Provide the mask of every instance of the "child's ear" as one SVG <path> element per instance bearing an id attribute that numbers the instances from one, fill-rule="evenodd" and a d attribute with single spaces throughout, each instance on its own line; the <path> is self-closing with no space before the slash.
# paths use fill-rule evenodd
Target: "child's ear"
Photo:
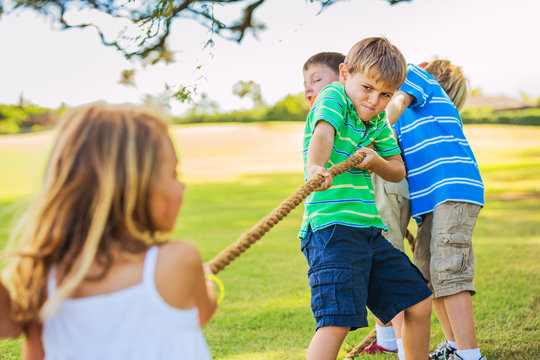
<path id="1" fill-rule="evenodd" d="M 350 74 L 349 73 L 347 65 L 345 63 L 341 63 L 339 66 L 339 81 L 342 83 L 344 83 L 348 78 Z"/>

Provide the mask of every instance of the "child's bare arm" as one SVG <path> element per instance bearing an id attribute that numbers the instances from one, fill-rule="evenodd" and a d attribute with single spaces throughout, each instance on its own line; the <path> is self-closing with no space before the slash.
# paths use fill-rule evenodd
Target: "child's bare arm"
<path id="1" fill-rule="evenodd" d="M 7 290 L 0 281 L 0 338 L 12 337 L 13 338 L 20 336 L 22 332 L 22 326 L 18 324 L 12 320 L 11 311 L 11 301 L 10 296 Z"/>
<path id="2" fill-rule="evenodd" d="M 45 355 L 41 338 L 41 334 L 42 328 L 40 324 L 33 322 L 26 326 L 24 331 L 25 333 L 25 339 L 23 345 L 22 360 L 43 360 Z"/>
<path id="3" fill-rule="evenodd" d="M 212 317 L 217 307 L 217 295 L 214 282 L 204 277 L 205 274 L 211 274 L 210 268 L 207 264 L 203 264 L 201 260 L 194 270 L 194 272 L 196 283 L 196 304 L 199 310 L 199 322 L 200 326 L 205 325 Z"/>
<path id="4" fill-rule="evenodd" d="M 392 98 L 386 108 L 387 116 L 389 122 L 392 127 L 399 119 L 408 106 L 413 102 L 414 98 L 413 96 L 409 94 L 402 91 L 397 91 Z"/>
<path id="5" fill-rule="evenodd" d="M 164 244 L 160 248 L 156 270 L 156 286 L 159 293 L 168 304 L 176 308 L 183 309 L 198 308 L 200 327 L 208 322 L 214 313 L 216 308 L 216 294 L 213 286 L 209 281 L 205 281 L 203 265 L 201 256 L 198 250 L 194 244 L 182 241 L 175 241 Z"/>
<path id="6" fill-rule="evenodd" d="M 210 273 L 210 268 L 205 264 L 203 264 L 201 256 L 197 248 L 192 244 L 187 242 L 183 242 L 182 247 L 182 271 L 189 275 L 189 280 L 190 285 L 189 289 L 194 299 L 195 305 L 198 309 L 199 320 L 199 324 L 201 327 L 207 323 L 212 317 L 217 307 L 217 296 L 215 287 L 212 281 L 205 279 L 205 273 Z"/>
<path id="7" fill-rule="evenodd" d="M 200 294 L 198 302 L 199 312 L 199 318 L 200 326 L 202 326 L 208 322 L 211 318 L 215 312 L 217 307 L 217 297 L 216 288 L 214 282 L 210 279 L 205 279 L 201 286 L 200 290 Z M 209 266 L 205 262 L 202 267 L 204 275 L 208 274 L 212 274 Z"/>
<path id="8" fill-rule="evenodd" d="M 307 180 L 311 180 L 315 175 L 320 174 L 325 178 L 325 180 L 318 190 L 320 191 L 325 190 L 332 186 L 333 182 L 333 179 L 331 175 L 324 167 L 327 163 L 330 157 L 334 140 L 335 131 L 332 125 L 325 121 L 319 121 L 316 125 L 312 137 L 311 137 L 307 155 Z"/>
<path id="9" fill-rule="evenodd" d="M 395 155 L 387 157 L 381 157 L 372 149 L 364 147 L 359 150 L 367 155 L 366 156 L 361 163 L 355 167 L 365 170 L 370 170 L 376 173 L 384 179 L 391 182 L 400 182 L 404 177 L 406 172 L 400 155 Z"/>

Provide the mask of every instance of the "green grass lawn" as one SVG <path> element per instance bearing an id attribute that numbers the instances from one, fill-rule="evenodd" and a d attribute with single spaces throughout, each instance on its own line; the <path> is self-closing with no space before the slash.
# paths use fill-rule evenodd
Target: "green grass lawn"
<path id="1" fill-rule="evenodd" d="M 499 149 L 493 151 L 472 146 L 478 156 L 486 189 L 486 205 L 480 214 L 474 235 L 477 295 L 473 297 L 478 338 L 483 354 L 489 359 L 522 359 L 537 360 L 540 356 L 540 191 L 540 141 L 535 146 Z M 215 359 L 303 359 L 314 330 L 314 322 L 309 305 L 310 294 L 306 276 L 307 265 L 299 249 L 299 241 L 296 236 L 301 221 L 302 209 L 301 205 L 244 254 L 219 274 L 226 287 L 226 296 L 213 319 L 203 330 Z M 302 182 L 302 173 L 286 174 L 252 175 L 242 177 L 236 182 L 206 183 L 188 183 L 184 203 L 177 225 L 171 238 L 190 240 L 197 244 L 205 260 L 209 260 L 236 239 L 293 192 Z M 41 165 L 29 161 L 28 155 L 11 154 L 9 162 L 4 162 L 6 154 L 0 151 L 0 248 L 4 244 L 8 235 L 8 227 L 18 202 L 33 187 L 21 179 L 34 178 Z M 0 359 L 18 359 L 20 355 L 20 340 L 0 340 Z M 371 327 L 351 332 L 347 338 L 340 354 L 340 359 L 368 333 L 375 324 L 372 315 L 369 319 Z M 435 347 L 444 337 L 435 315 L 432 315 L 431 347 Z M 540 128 L 523 128 L 523 133 L 540 138 Z M 489 126 L 504 135 L 507 127 L 502 126 Z M 395 355 L 378 355 L 377 359 L 395 359 Z M 11 181 L 12 175 L 19 180 Z"/>

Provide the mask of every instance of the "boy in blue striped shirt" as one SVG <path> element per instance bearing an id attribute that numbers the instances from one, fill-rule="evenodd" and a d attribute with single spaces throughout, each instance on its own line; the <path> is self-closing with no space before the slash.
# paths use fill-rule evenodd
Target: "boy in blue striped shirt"
<path id="1" fill-rule="evenodd" d="M 431 354 L 432 359 L 476 360 L 483 359 L 477 344 L 471 296 L 476 292 L 473 285 L 474 267 L 474 257 L 472 245 L 472 233 L 479 212 L 484 203 L 484 189 L 477 163 L 463 132 L 463 127 L 459 113 L 467 97 L 467 84 L 461 69 L 447 61 L 435 60 L 420 66 L 409 64 L 406 81 L 387 107 L 389 120 L 398 135 L 407 168 L 409 183 L 412 214 L 419 224 L 414 255 L 414 261 L 426 278 L 430 279 L 430 286 L 434 293 L 433 304 L 447 340 Z"/>
<path id="2" fill-rule="evenodd" d="M 400 51 L 383 38 L 367 38 L 355 44 L 339 68 L 339 80 L 326 87 L 319 93 L 307 118 L 304 139 L 304 170 L 306 181 L 320 174 L 325 180 L 319 190 L 306 198 L 304 217 L 300 232 L 301 248 L 309 264 L 308 276 L 311 289 L 311 306 L 316 322 L 316 332 L 307 350 L 307 359 L 335 359 L 345 337 L 350 330 L 367 326 L 367 307 L 386 324 L 404 309 L 403 340 L 407 360 L 425 360 L 428 356 L 430 326 L 431 292 L 420 272 L 403 253 L 392 246 L 380 233 L 386 228 L 375 206 L 373 188 L 368 170 L 372 170 L 388 181 L 400 181 L 405 175 L 399 149 L 386 120 L 384 109 L 395 91 L 403 83 L 406 73 L 406 63 Z M 325 169 L 345 159 L 359 149 L 367 155 L 357 167 L 335 178 Z M 365 147 L 373 141 L 375 150 Z"/>

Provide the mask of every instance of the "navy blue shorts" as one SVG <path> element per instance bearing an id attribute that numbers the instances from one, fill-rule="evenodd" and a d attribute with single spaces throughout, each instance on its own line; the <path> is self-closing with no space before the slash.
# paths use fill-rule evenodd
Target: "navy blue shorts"
<path id="1" fill-rule="evenodd" d="M 427 285 L 427 281 L 418 269 L 405 254 L 395 248 L 381 234 L 381 228 L 360 228 L 338 225 L 334 225 L 314 232 L 309 228 L 306 236 L 301 243 L 301 248 L 308 262 L 309 267 L 308 276 L 311 289 L 311 306 L 316 322 L 316 328 L 327 326 L 349 327 L 353 330 L 368 326 L 366 306 L 378 318 L 384 323 L 390 322 L 397 314 L 429 297 L 432 293 Z"/>

